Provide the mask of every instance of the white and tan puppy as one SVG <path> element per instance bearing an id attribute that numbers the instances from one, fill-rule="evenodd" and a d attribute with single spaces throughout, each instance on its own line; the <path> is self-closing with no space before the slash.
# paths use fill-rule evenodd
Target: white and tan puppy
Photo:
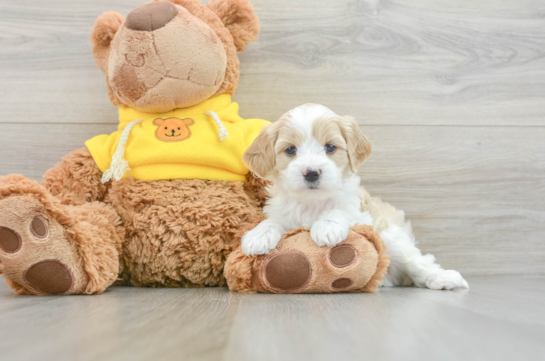
<path id="1" fill-rule="evenodd" d="M 410 223 L 404 219 L 404 213 L 378 198 L 372 198 L 360 184 L 360 179 L 357 175 L 358 167 L 369 157 L 372 147 L 353 118 L 338 116 L 323 105 L 307 104 L 287 112 L 276 122 L 263 130 L 246 152 L 243 159 L 254 175 L 268 180 L 273 184 L 267 189 L 270 197 L 264 209 L 267 219 L 242 237 L 242 251 L 248 255 L 265 254 L 276 247 L 283 234 L 293 228 L 305 227 L 309 229 L 313 240 L 320 246 L 333 246 L 343 241 L 348 235 L 349 227 L 358 224 L 372 225 L 385 243 L 391 256 L 391 263 L 387 274 L 383 281 L 384 286 L 409 285 L 439 289 L 468 288 L 468 284 L 457 271 L 441 269 L 431 254 L 423 255 L 416 246 Z"/>

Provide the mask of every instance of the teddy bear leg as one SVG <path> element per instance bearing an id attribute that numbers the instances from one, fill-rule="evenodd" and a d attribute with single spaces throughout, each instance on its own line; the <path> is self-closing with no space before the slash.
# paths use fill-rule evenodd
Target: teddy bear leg
<path id="1" fill-rule="evenodd" d="M 374 292 L 379 285 L 386 271 L 389 262 L 382 243 L 380 239 L 369 226 L 357 226 L 352 228 L 346 240 L 333 247 L 319 247 L 311 238 L 309 232 L 302 229 L 291 231 L 285 235 L 276 248 L 267 255 L 249 257 L 243 254 L 240 248 L 232 253 L 226 263 L 226 278 L 231 290 L 247 293 L 257 292 L 276 293 L 325 293 L 348 292 Z"/>
<path id="2" fill-rule="evenodd" d="M 75 192 L 71 197 L 66 189 L 59 200 L 47 188 L 20 175 L 11 175 L 0 179 L 0 271 L 6 277 L 8 285 L 19 294 L 89 294 L 100 293 L 116 280 L 119 269 L 119 252 L 123 236 L 123 231 L 119 217 L 110 205 L 98 202 L 84 203 L 85 197 L 92 198 L 92 191 L 86 190 L 81 193 Z M 62 163 L 47 174 L 67 175 L 58 168 L 71 168 Z M 63 204 L 62 199 L 67 204 L 70 199 L 83 204 L 77 205 Z M 84 189 L 83 185 L 75 186 L 76 180 L 72 178 L 73 189 Z"/>

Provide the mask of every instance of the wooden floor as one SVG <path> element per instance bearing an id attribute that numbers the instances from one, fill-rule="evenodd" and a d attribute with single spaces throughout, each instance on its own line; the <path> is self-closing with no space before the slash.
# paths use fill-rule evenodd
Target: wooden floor
<path id="1" fill-rule="evenodd" d="M 236 361 L 367 360 L 444 361 L 501 360 L 542 361 L 545 354 L 545 311 L 543 304 L 545 297 L 545 277 L 474 276 L 467 278 L 472 287 L 469 291 L 439 291 L 411 288 L 384 288 L 373 294 L 323 295 L 239 295 L 222 288 L 194 289 L 163 289 L 111 288 L 101 296 L 38 297 L 16 296 L 4 285 L 0 285 L 0 361 L 37 360 L 75 361 L 84 360 L 231 360 Z"/>

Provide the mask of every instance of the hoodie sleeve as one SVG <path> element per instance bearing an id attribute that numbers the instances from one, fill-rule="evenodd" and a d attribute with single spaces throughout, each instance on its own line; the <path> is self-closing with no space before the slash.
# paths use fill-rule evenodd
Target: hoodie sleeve
<path id="1" fill-rule="evenodd" d="M 103 174 L 110 166 L 112 160 L 112 156 L 117 146 L 119 139 L 120 132 L 117 131 L 109 135 L 105 134 L 96 136 L 85 143 L 98 167 Z"/>

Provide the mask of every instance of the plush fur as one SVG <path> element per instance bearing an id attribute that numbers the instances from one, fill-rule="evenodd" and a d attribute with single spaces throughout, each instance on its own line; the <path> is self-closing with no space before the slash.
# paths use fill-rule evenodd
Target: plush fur
<path id="1" fill-rule="evenodd" d="M 238 51 L 243 51 L 246 49 L 246 45 L 256 40 L 260 29 L 258 19 L 254 16 L 254 12 L 251 4 L 244 0 L 227 1 L 223 0 L 219 1 L 213 1 L 209 3 L 207 7 L 213 11 L 221 20 L 232 35 L 235 45 Z"/>
<path id="2" fill-rule="evenodd" d="M 240 242 L 240 229 L 247 230 L 255 226 L 262 218 L 259 208 L 244 190 L 244 183 L 240 182 L 193 180 L 170 180 L 150 182 L 131 180 L 123 180 L 113 184 L 109 196 L 109 200 L 123 219 L 126 229 L 126 240 L 123 244 L 122 262 L 124 266 L 122 276 L 126 283 L 135 286 L 184 286 L 225 285 L 223 266 L 228 255 Z"/>
<path id="3" fill-rule="evenodd" d="M 242 252 L 250 256 L 265 254 L 276 248 L 283 235 L 292 228 L 303 227 L 309 229 L 312 240 L 319 246 L 335 246 L 346 239 L 350 227 L 363 224 L 372 225 L 383 240 L 392 258 L 390 268 L 384 280 L 384 285 L 389 286 L 414 284 L 419 287 L 439 289 L 468 288 L 467 283 L 458 272 L 440 268 L 432 255 L 423 255 L 416 246 L 410 223 L 405 221 L 403 212 L 377 198 L 372 198 L 360 185 L 360 179 L 355 173 L 371 152 L 371 145 L 352 118 L 339 116 L 324 106 L 313 104 L 307 104 L 289 111 L 270 127 L 263 129 L 262 133 L 244 155 L 245 162 L 252 171 L 272 183 L 268 190 L 270 198 L 263 209 L 267 219 L 242 237 Z"/>
<path id="4" fill-rule="evenodd" d="M 262 209 L 265 200 L 264 181 L 252 177 L 246 182 L 194 180 L 167 180 L 147 182 L 128 179 L 101 184 L 102 174 L 87 149 L 83 148 L 69 154 L 44 175 L 42 185 L 18 175 L 0 177 L 0 232 L 0 270 L 6 278 L 9 286 L 18 294 L 45 294 L 47 289 L 24 278 L 30 267 L 48 259 L 59 262 L 72 279 L 72 286 L 63 294 L 98 294 L 114 283 L 138 286 L 195 287 L 225 285 L 223 267 L 230 252 L 239 245 L 242 234 L 263 220 Z M 95 63 L 105 74 L 112 104 L 130 106 L 144 111 L 167 112 L 179 107 L 197 104 L 213 96 L 235 92 L 239 77 L 239 62 L 236 49 L 243 50 L 248 42 L 255 40 L 259 29 L 258 20 L 247 0 L 213 0 L 206 6 L 196 0 L 172 0 L 177 15 L 162 27 L 152 31 L 139 31 L 128 28 L 122 15 L 112 12 L 101 15 L 96 21 L 91 34 Z M 43 219 L 48 234 L 42 239 L 31 232 L 34 218 Z M 13 254 L 1 250 L 11 238 L 20 240 L 21 248 Z"/>
<path id="5" fill-rule="evenodd" d="M 70 153 L 63 158 L 62 161 L 46 172 L 43 177 L 42 184 L 51 194 L 63 204 L 80 205 L 90 202 L 98 201 L 102 202 L 108 192 L 111 183 L 104 184 L 101 182 L 102 174 L 87 148 L 81 148 Z"/>

